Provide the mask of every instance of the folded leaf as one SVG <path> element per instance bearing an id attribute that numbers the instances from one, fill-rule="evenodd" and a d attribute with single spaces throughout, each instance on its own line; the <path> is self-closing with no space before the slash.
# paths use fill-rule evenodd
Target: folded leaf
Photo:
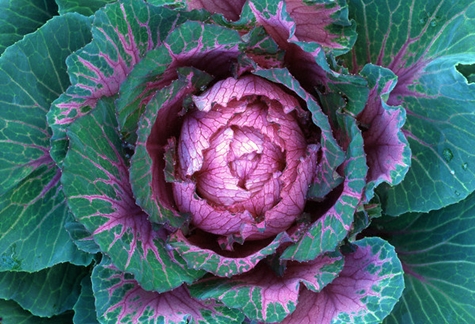
<path id="1" fill-rule="evenodd" d="M 201 300 L 205 300 L 210 298 L 219 300 L 229 307 L 240 309 L 247 317 L 253 320 L 268 322 L 277 322 L 281 321 L 295 310 L 301 289 L 301 283 L 311 290 L 317 292 L 334 279 L 342 269 L 343 260 L 340 254 L 323 255 L 309 262 L 301 263 L 292 261 L 287 263 L 283 275 L 278 275 L 268 268 L 265 264 L 261 264 L 248 273 L 227 279 L 212 277 L 202 279 L 189 288 L 192 296 Z"/>
<path id="2" fill-rule="evenodd" d="M 472 45 L 475 41 L 475 4 L 470 1 L 459 1 L 455 3 L 447 0 L 423 2 L 351 0 L 350 5 L 353 9 L 351 17 L 357 21 L 359 37 L 351 54 L 344 58 L 352 73 L 357 73 L 365 64 L 370 62 L 391 69 L 399 80 L 387 99 L 387 104 L 395 106 L 402 105 L 407 111 L 407 118 L 403 131 L 411 147 L 412 153 L 412 166 L 401 185 L 393 187 L 386 185 L 379 191 L 386 213 L 392 215 L 399 215 L 406 212 L 427 212 L 462 200 L 475 189 L 475 174 L 471 166 L 475 164 L 475 156 L 471 149 L 475 144 L 475 134 L 471 131 L 475 124 L 475 85 L 469 83 L 456 69 L 457 64 L 471 64 L 475 62 L 475 50 Z"/>
<path id="3" fill-rule="evenodd" d="M 79 119 L 71 125 L 68 131 L 70 146 L 64 162 L 61 182 L 71 210 L 75 217 L 94 236 L 94 240 L 105 254 L 110 255 L 113 262 L 121 270 L 133 273 L 144 289 L 162 291 L 170 290 L 186 282 L 190 283 L 201 276 L 201 272 L 186 268 L 185 262 L 175 252 L 170 254 L 165 244 L 166 233 L 164 229 L 152 225 L 141 208 L 135 204 L 129 181 L 128 168 L 117 128 L 113 98 L 106 98 L 98 102 L 96 108 L 89 114 Z"/>
<path id="4" fill-rule="evenodd" d="M 317 293 L 304 289 L 301 293 L 297 307 L 294 313 L 281 323 L 370 323 L 380 323 L 391 311 L 401 295 L 404 288 L 403 271 L 399 260 L 392 246 L 380 238 L 366 238 L 354 243 L 355 251 L 344 256 L 344 266 L 338 277 L 325 287 L 321 292 Z"/>
<path id="5" fill-rule="evenodd" d="M 105 257 L 100 264 L 95 267 L 92 276 L 93 290 L 96 297 L 96 304 L 99 321 L 107 323 L 166 323 L 170 324 L 187 323 L 242 323 L 244 317 L 239 312 L 230 309 L 217 302 L 212 301 L 202 302 L 190 297 L 187 288 L 182 286 L 168 292 L 162 293 L 144 290 L 132 276 L 119 270 L 112 265 L 109 259 Z"/>
<path id="6" fill-rule="evenodd" d="M 63 263 L 34 273 L 18 272 L 0 272 L 0 298 L 14 300 L 26 310 L 37 316 L 48 317 L 61 314 L 67 310 L 71 310 L 76 302 L 80 292 L 80 282 L 89 272 L 88 268 L 75 266 L 68 263 Z"/>

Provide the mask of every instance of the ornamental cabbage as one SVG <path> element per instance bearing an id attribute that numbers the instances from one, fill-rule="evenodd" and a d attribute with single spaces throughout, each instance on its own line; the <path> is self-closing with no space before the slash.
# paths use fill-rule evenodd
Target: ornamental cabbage
<path id="1" fill-rule="evenodd" d="M 472 171 L 474 135 L 469 131 L 475 122 L 474 50 L 475 6 L 470 1 L 417 3 L 401 0 L 392 3 L 349 0 L 275 0 L 221 1 L 176 0 L 64 1 L 36 4 L 21 0 L 2 10 L 0 73 L 1 126 L 0 181 L 0 321 L 15 322 L 29 318 L 40 321 L 87 323 L 395 323 L 403 322 L 474 321 L 475 286 L 469 280 L 475 253 L 473 249 L 475 175 Z M 22 23 L 25 29 L 12 32 L 7 27 Z M 23 14 L 23 4 L 33 10 Z"/>

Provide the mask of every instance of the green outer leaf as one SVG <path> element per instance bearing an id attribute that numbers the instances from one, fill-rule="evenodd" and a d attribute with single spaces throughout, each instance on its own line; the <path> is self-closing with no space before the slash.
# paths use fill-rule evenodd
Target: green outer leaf
<path id="1" fill-rule="evenodd" d="M 110 256 L 117 267 L 121 270 L 133 273 L 144 289 L 164 292 L 179 286 L 184 282 L 190 283 L 202 276 L 203 272 L 187 269 L 185 263 L 176 252 L 171 253 L 167 250 L 164 240 L 166 234 L 163 229 L 152 226 L 146 214 L 135 204 L 129 181 L 128 168 L 117 129 L 117 122 L 115 116 L 114 98 L 105 98 L 99 101 L 95 109 L 89 114 L 80 118 L 70 126 L 68 133 L 70 147 L 64 161 L 61 181 L 70 209 L 77 219 L 94 237 L 95 242 L 100 246 L 102 252 Z"/>
<path id="2" fill-rule="evenodd" d="M 225 307 L 221 304 L 213 301 L 202 302 L 192 298 L 184 286 L 179 287 L 172 291 L 159 294 L 154 291 L 145 291 L 131 275 L 117 270 L 108 258 L 103 258 L 102 262 L 94 268 L 92 276 L 93 290 L 96 297 L 96 303 L 98 318 L 101 323 L 154 323 L 181 324 L 194 323 L 198 324 L 242 323 L 244 318 L 240 312 Z"/>
<path id="3" fill-rule="evenodd" d="M 73 314 L 72 312 L 67 312 L 63 314 L 49 318 L 43 318 L 34 316 L 19 305 L 13 301 L 9 300 L 4 300 L 0 299 L 0 317 L 2 320 L 1 324 L 65 324 L 69 324 L 72 322 Z"/>
<path id="4" fill-rule="evenodd" d="M 71 52 L 81 47 L 90 40 L 90 21 L 86 17 L 75 14 L 69 14 L 52 19 L 34 33 L 26 36 L 22 40 L 8 48 L 0 58 L 0 160 L 0 172 L 3 176 L 0 180 L 0 224 L 0 271 L 37 271 L 61 262 L 70 262 L 81 265 L 90 263 L 91 256 L 80 253 L 72 243 L 63 227 L 68 218 L 64 197 L 59 186 L 59 171 L 49 156 L 49 132 L 45 117 L 52 101 L 68 87 L 69 83 L 64 60 Z"/>
<path id="5" fill-rule="evenodd" d="M 25 35 L 34 32 L 57 13 L 58 8 L 54 1 L 36 0 L 2 0 L 0 6 L 0 55 L 4 52 L 6 48 L 22 38 Z"/>
<path id="6" fill-rule="evenodd" d="M 78 265 L 88 265 L 92 259 L 92 255 L 79 251 L 73 243 L 64 228 L 65 223 L 71 220 L 59 181 L 60 171 L 54 166 L 43 165 L 37 169 L 27 178 L 18 184 L 16 188 L 11 190 L 2 196 L 0 203 L 0 271 L 24 271 L 31 272 L 40 270 L 62 262 L 71 262 Z"/>
<path id="7" fill-rule="evenodd" d="M 471 130 L 475 125 L 475 85 L 470 83 L 455 69 L 458 64 L 471 64 L 475 62 L 475 4 L 471 1 L 381 1 L 351 0 L 350 5 L 353 9 L 353 19 L 357 20 L 359 37 L 351 55 L 345 57 L 354 74 L 367 62 L 388 67 L 398 76 L 399 80 L 388 101 L 389 105 L 401 105 L 407 109 L 407 120 L 404 127 L 404 132 L 411 146 L 412 154 L 412 166 L 401 185 L 391 188 L 385 184 L 380 192 L 386 214 L 399 215 L 406 212 L 424 212 L 440 208 L 462 200 L 475 189 L 475 174 L 472 167 L 475 163 L 475 156 L 472 149 L 475 145 L 475 135 Z"/>
<path id="8" fill-rule="evenodd" d="M 63 313 L 67 310 L 71 310 L 76 302 L 80 292 L 80 282 L 88 272 L 87 268 L 75 266 L 68 263 L 63 263 L 34 273 L 18 272 L 0 272 L 0 298 L 13 300 L 20 304 L 24 309 L 29 311 L 36 316 L 49 317 Z"/>
<path id="9" fill-rule="evenodd" d="M 73 320 L 74 324 L 94 324 L 98 323 L 95 305 L 95 298 L 92 287 L 91 276 L 85 276 L 81 282 L 81 291 L 76 303 L 73 308 L 74 312 Z"/>
<path id="10" fill-rule="evenodd" d="M 0 180 L 0 195 L 12 188 L 37 168 L 41 166 L 52 162 L 49 156 L 49 132 L 45 117 L 52 101 L 65 91 L 69 83 L 64 61 L 71 52 L 84 45 L 90 39 L 89 26 L 89 20 L 85 17 L 75 14 L 70 14 L 54 18 L 34 33 L 27 36 L 19 42 L 9 47 L 0 58 L 0 136 L 0 172 L 2 176 Z"/>
<path id="11" fill-rule="evenodd" d="M 419 213 L 409 213 L 396 218 L 387 217 L 373 221 L 372 229 L 380 235 L 384 235 L 389 238 L 389 242 L 394 245 L 403 265 L 405 273 L 406 287 L 401 300 L 385 323 L 470 323 L 475 322 L 475 285 L 474 276 L 475 254 L 475 194 L 472 194 L 463 201 L 440 210 L 431 212 L 427 214 Z"/>
<path id="12" fill-rule="evenodd" d="M 65 14 L 69 12 L 76 12 L 83 15 L 88 16 L 93 15 L 96 11 L 104 6 L 109 3 L 115 2 L 117 0 L 55 0 L 58 5 L 60 14 Z"/>
<path id="13" fill-rule="evenodd" d="M 170 9 L 148 5 L 142 0 L 125 0 L 109 5 L 95 13 L 92 31 L 93 41 L 85 47 L 69 56 L 67 60 L 68 70 L 72 86 L 54 102 L 48 115 L 48 122 L 53 132 L 51 146 L 51 155 L 56 162 L 60 164 L 67 150 L 66 128 L 75 120 L 84 115 L 94 107 L 98 99 L 104 96 L 112 96 L 118 93 L 120 86 L 137 62 L 141 60 L 145 53 L 160 44 L 170 30 L 178 21 L 178 14 Z"/>

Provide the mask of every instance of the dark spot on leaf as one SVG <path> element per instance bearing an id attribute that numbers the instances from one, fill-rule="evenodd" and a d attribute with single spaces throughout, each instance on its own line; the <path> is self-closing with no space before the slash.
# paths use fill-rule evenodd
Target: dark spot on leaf
<path id="1" fill-rule="evenodd" d="M 457 71 L 462 74 L 467 81 L 467 83 L 475 83 L 475 64 L 466 65 L 464 64 L 458 64 L 456 67 Z"/>

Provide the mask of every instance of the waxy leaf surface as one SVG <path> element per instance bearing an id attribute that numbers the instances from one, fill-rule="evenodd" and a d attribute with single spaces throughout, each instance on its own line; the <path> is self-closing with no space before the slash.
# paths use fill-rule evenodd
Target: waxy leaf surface
<path id="1" fill-rule="evenodd" d="M 144 290 L 131 275 L 118 270 L 113 266 L 108 258 L 104 258 L 102 262 L 94 268 L 92 276 L 93 287 L 99 321 L 109 323 L 164 323 L 171 324 L 202 323 L 242 323 L 243 315 L 216 302 L 202 302 L 192 298 L 184 285 L 171 291 L 162 293 Z"/>
<path id="2" fill-rule="evenodd" d="M 98 323 L 95 305 L 95 297 L 92 288 L 92 284 L 90 275 L 84 277 L 81 281 L 81 291 L 76 303 L 73 308 L 74 312 L 73 320 L 74 324 L 94 324 Z"/>
<path id="3" fill-rule="evenodd" d="M 116 2 L 113 0 L 55 0 L 58 6 L 59 13 L 64 14 L 70 12 L 76 12 L 81 14 L 87 16 L 93 15 L 97 10 L 109 3 Z"/>
<path id="4" fill-rule="evenodd" d="M 18 272 L 0 272 L 0 298 L 14 300 L 26 310 L 37 316 L 45 317 L 49 317 L 60 314 L 68 310 L 72 309 L 80 293 L 80 285 L 81 279 L 87 275 L 89 271 L 87 268 L 75 266 L 69 263 L 63 263 L 34 273 Z"/>
<path id="5" fill-rule="evenodd" d="M 353 0 L 349 2 L 352 9 L 352 18 L 357 21 L 358 40 L 350 55 L 346 59 L 346 64 L 350 66 L 353 73 L 358 73 L 366 63 L 372 63 L 386 67 L 394 72 L 398 78 L 398 82 L 390 94 L 387 103 L 394 106 L 400 105 L 407 110 L 407 118 L 403 132 L 411 146 L 412 154 L 411 168 L 400 186 L 392 187 L 385 185 L 379 191 L 387 214 L 398 215 L 407 212 L 424 212 L 440 208 L 462 200 L 475 189 L 475 175 L 474 171 L 475 155 L 472 149 L 475 144 L 475 134 L 471 131 L 475 125 L 475 85 L 468 83 L 466 78 L 455 68 L 459 64 L 471 64 L 475 62 L 475 3 L 468 1 L 453 2 L 448 0 L 432 1 L 377 1 Z"/>
<path id="6" fill-rule="evenodd" d="M 1 2 L 0 11 L 0 55 L 4 52 L 6 48 L 22 38 L 25 35 L 34 32 L 57 13 L 58 9 L 56 3 L 53 1 L 35 0 L 5 0 Z"/>
<path id="7" fill-rule="evenodd" d="M 118 133 L 113 98 L 102 99 L 92 112 L 73 123 L 68 131 L 70 146 L 64 162 L 62 182 L 69 207 L 76 218 L 94 236 L 94 240 L 105 254 L 110 255 L 114 263 L 119 269 L 133 273 L 144 289 L 166 291 L 174 288 L 185 282 L 190 283 L 201 276 L 200 272 L 186 268 L 184 261 L 177 259 L 178 255 L 167 250 L 164 241 L 166 234 L 163 229 L 153 226 L 144 212 L 135 203 L 129 181 L 128 167 Z"/>
<path id="8" fill-rule="evenodd" d="M 470 323 L 475 321 L 475 284 L 473 271 L 475 263 L 475 195 L 471 194 L 464 201 L 437 211 L 433 211 L 427 214 L 419 213 L 409 213 L 396 218 L 387 217 L 375 220 L 371 227 L 376 233 L 388 237 L 389 242 L 394 245 L 401 261 L 405 272 L 406 289 L 394 311 L 384 323 L 428 322 L 433 323 Z"/>
<path id="9" fill-rule="evenodd" d="M 69 84 L 64 61 L 71 52 L 83 46 L 90 38 L 90 24 L 88 19 L 75 13 L 51 19 L 34 33 L 26 36 L 20 41 L 8 48 L 0 58 L 0 144 L 0 172 L 2 176 L 0 183 L 0 233 L 0 271 L 37 271 L 58 263 L 69 261 L 78 264 L 89 264 L 91 257 L 79 252 L 64 229 L 64 225 L 68 218 L 66 205 L 59 183 L 60 171 L 49 156 L 49 143 L 50 135 L 45 116 L 53 100 L 66 89 Z"/>
<path id="10" fill-rule="evenodd" d="M 50 324 L 67 323 L 71 323 L 73 316 L 72 312 L 66 312 L 60 315 L 54 316 L 50 318 L 40 317 L 35 316 L 26 310 L 23 309 L 20 305 L 15 302 L 11 300 L 4 300 L 0 299 L 0 316 L 2 319 L 2 324 Z"/>

